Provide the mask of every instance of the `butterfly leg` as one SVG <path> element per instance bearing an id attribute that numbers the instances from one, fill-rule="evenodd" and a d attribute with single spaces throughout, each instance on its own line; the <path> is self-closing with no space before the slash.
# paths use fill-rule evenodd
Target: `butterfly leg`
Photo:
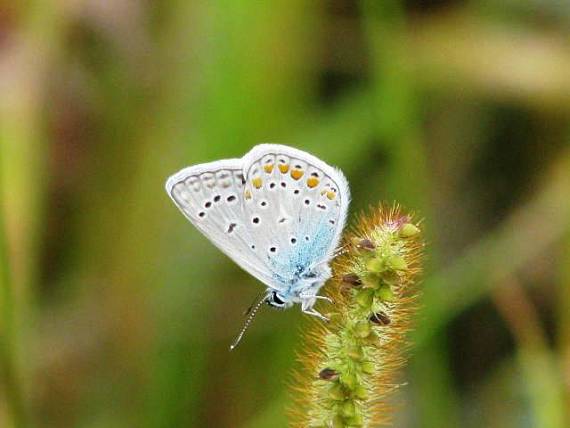
<path id="1" fill-rule="evenodd" d="M 314 316 L 326 322 L 330 321 L 329 318 L 326 317 L 312 308 L 307 308 L 309 309 L 303 309 L 302 312 L 306 314 Z"/>
<path id="2" fill-rule="evenodd" d="M 329 319 L 314 309 L 313 306 L 317 297 L 323 297 L 321 296 L 306 296 L 301 298 L 301 308 L 303 313 L 314 316 L 328 323 Z"/>
<path id="3" fill-rule="evenodd" d="M 302 301 L 309 300 L 313 300 L 313 304 L 314 304 L 314 300 L 323 300 L 331 304 L 333 304 L 334 303 L 332 299 L 326 296 L 323 296 L 315 295 L 311 293 L 301 293 L 299 296 Z"/>
<path id="4" fill-rule="evenodd" d="M 321 296 L 315 295 L 317 296 L 312 296 L 316 299 L 324 300 L 325 301 L 331 304 L 333 304 L 334 303 L 332 299 L 326 296 Z"/>

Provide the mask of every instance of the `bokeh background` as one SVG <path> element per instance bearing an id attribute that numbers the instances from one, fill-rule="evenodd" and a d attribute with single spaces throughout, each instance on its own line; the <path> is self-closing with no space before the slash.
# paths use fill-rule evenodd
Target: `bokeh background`
<path id="1" fill-rule="evenodd" d="M 570 2 L 563 0 L 333 0 L 213 1 L 59 0 L 3 1 L 0 7 L 0 427 L 286 427 L 287 387 L 304 318 L 298 310 L 261 313 L 239 349 L 229 354 L 228 347 L 243 322 L 242 314 L 262 286 L 222 255 L 183 218 L 162 189 L 166 177 L 186 165 L 241 155 L 258 142 L 277 142 L 302 148 L 342 168 L 352 185 L 353 214 L 381 200 L 399 202 L 423 216 L 428 244 L 422 311 L 418 315 L 411 361 L 397 394 L 396 427 L 569 427 L 570 417 Z"/>

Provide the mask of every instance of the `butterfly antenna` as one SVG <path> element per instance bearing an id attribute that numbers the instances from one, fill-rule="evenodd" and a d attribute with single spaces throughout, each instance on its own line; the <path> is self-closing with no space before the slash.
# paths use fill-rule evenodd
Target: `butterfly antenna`
<path id="1" fill-rule="evenodd" d="M 266 291 L 264 291 L 262 290 L 255 298 L 248 308 L 244 311 L 243 316 L 245 316 L 249 315 L 252 310 L 257 303 L 258 303 L 261 298 L 265 299 Z"/>
<path id="2" fill-rule="evenodd" d="M 235 349 L 239 343 L 255 317 L 256 314 L 262 305 L 266 302 L 267 298 L 265 297 L 259 300 L 248 312 L 249 314 L 247 318 L 244 323 L 243 327 L 238 335 L 230 347 L 230 351 Z"/>

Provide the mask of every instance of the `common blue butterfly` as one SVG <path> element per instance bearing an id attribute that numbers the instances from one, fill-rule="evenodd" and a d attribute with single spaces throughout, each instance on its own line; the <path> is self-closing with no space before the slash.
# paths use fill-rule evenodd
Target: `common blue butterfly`
<path id="1" fill-rule="evenodd" d="M 258 308 L 264 302 L 275 308 L 287 308 L 298 302 L 303 312 L 325 320 L 327 319 L 313 308 L 317 299 L 327 299 L 316 294 L 322 286 L 331 276 L 330 262 L 337 248 L 346 219 L 350 198 L 348 184 L 342 172 L 306 152 L 283 145 L 259 144 L 239 159 L 227 159 L 188 167 L 171 176 L 166 183 L 166 191 L 187 219 L 222 251 L 241 267 L 266 285 L 267 289 L 251 314 L 232 348 L 238 343 Z"/>

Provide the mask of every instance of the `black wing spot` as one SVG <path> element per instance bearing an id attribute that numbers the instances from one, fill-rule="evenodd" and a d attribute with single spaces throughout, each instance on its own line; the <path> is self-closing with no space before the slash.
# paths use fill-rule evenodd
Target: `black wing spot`
<path id="1" fill-rule="evenodd" d="M 305 241 L 309 241 L 310 240 L 309 236 L 305 235 L 307 236 L 304 237 Z"/>
<path id="2" fill-rule="evenodd" d="M 255 245 L 251 245 L 251 249 L 254 250 L 255 250 L 256 246 Z"/>
<path id="3" fill-rule="evenodd" d="M 282 188 L 284 188 L 288 185 L 284 182 L 281 182 L 280 184 Z"/>
<path id="4" fill-rule="evenodd" d="M 276 247 L 270 247 L 269 251 L 272 253 L 275 253 L 277 249 Z"/>
<path id="5" fill-rule="evenodd" d="M 319 209 L 326 210 L 327 208 L 325 205 L 321 204 L 317 204 L 317 206 Z"/>
<path id="6" fill-rule="evenodd" d="M 312 172 L 311 175 L 313 177 L 317 177 L 318 179 L 319 175 L 317 172 Z"/>
<path id="7" fill-rule="evenodd" d="M 296 244 L 297 240 L 295 237 L 292 237 L 290 240 L 291 244 Z"/>
<path id="8" fill-rule="evenodd" d="M 273 182 L 271 182 L 269 186 L 271 190 L 272 189 L 275 188 L 276 184 Z"/>
<path id="9" fill-rule="evenodd" d="M 267 201 L 261 201 L 260 204 L 260 206 L 264 207 L 267 206 Z"/>
<path id="10" fill-rule="evenodd" d="M 231 195 L 229 196 L 228 196 L 226 200 L 228 201 L 226 202 L 232 202 L 236 200 L 236 196 L 235 195 Z"/>
<path id="11" fill-rule="evenodd" d="M 305 205 L 310 205 L 310 200 L 309 199 L 305 199 L 304 201 Z"/>
<path id="12" fill-rule="evenodd" d="M 286 219 L 287 218 L 283 217 L 279 219 L 278 223 L 281 224 L 287 221 L 286 220 Z"/>
<path id="13" fill-rule="evenodd" d="M 198 216 L 201 218 L 205 217 L 206 213 L 204 212 L 199 212 Z"/>
<path id="14" fill-rule="evenodd" d="M 260 222 L 260 218 L 258 217 L 254 217 L 252 220 L 253 223 L 255 224 L 259 224 Z"/>
<path id="15" fill-rule="evenodd" d="M 335 224 L 335 220 L 331 220 L 333 219 L 329 220 L 329 223 L 333 225 Z"/>
<path id="16" fill-rule="evenodd" d="M 301 192 L 299 191 L 301 190 L 297 189 L 295 191 L 294 189 L 294 194 L 297 195 Z"/>
<path id="17" fill-rule="evenodd" d="M 217 203 L 218 202 L 221 200 L 221 196 L 220 195 L 216 195 L 215 197 L 214 195 L 213 201 Z"/>
<path id="18" fill-rule="evenodd" d="M 210 208 L 212 206 L 212 202 L 211 201 L 208 201 L 204 204 L 205 208 L 209 209 L 207 208 Z"/>
<path id="19" fill-rule="evenodd" d="M 238 225 L 235 223 L 231 223 L 228 228 L 227 233 L 232 233 L 236 227 Z"/>

